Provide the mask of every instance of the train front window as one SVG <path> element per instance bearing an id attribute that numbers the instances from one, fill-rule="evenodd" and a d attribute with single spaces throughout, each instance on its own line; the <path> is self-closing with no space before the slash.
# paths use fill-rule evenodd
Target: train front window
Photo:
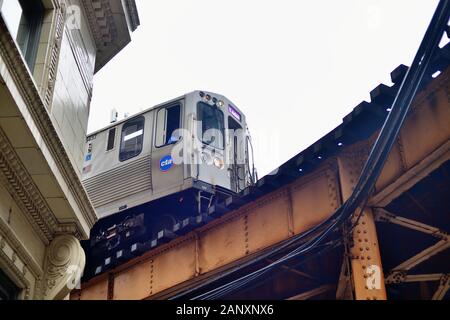
<path id="1" fill-rule="evenodd" d="M 123 125 L 121 139 L 121 144 L 119 158 L 121 162 L 128 160 L 138 155 L 142 152 L 143 144 L 143 138 L 145 117 L 140 117 L 131 120 L 127 122 Z"/>
<path id="2" fill-rule="evenodd" d="M 203 143 L 219 149 L 224 149 L 224 115 L 222 111 L 216 107 L 210 105 L 202 102 L 199 102 L 197 106 L 198 121 L 201 123 L 198 127 L 198 133 L 200 138 Z"/>

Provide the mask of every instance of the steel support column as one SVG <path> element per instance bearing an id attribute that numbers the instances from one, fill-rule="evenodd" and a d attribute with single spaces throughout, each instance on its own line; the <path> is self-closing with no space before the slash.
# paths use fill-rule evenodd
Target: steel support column
<path id="1" fill-rule="evenodd" d="M 372 209 L 366 207 L 362 213 L 361 217 L 349 236 L 350 240 L 351 272 L 354 283 L 354 297 L 358 300 L 386 300 L 386 290 L 377 234 Z M 338 156 L 339 175 L 341 184 L 342 196 L 344 201 L 350 197 L 355 186 L 367 156 L 368 150 L 367 145 L 363 144 L 359 144 L 352 147 Z M 351 220 L 356 224 L 356 216 Z"/>

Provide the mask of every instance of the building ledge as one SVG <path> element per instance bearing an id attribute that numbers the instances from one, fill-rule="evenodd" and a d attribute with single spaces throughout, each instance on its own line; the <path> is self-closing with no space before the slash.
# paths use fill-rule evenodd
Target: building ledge
<path id="1" fill-rule="evenodd" d="M 95 69 L 95 73 L 103 67 L 131 41 L 131 32 L 135 31 L 140 24 L 138 13 L 135 0 L 81 0 L 87 16 L 88 20 L 97 48 L 97 55 Z"/>
<path id="2" fill-rule="evenodd" d="M 23 204 L 22 208 L 33 228 L 45 243 L 49 243 L 56 234 L 65 233 L 70 233 L 81 239 L 86 239 L 89 235 L 89 231 L 97 219 L 95 212 L 82 185 L 79 177 L 60 139 L 46 107 L 30 72 L 14 40 L 11 36 L 2 17 L 0 15 L 0 63 L 1 67 L 0 86 L 0 94 L 2 94 L 2 113 L 12 113 L 4 115 L 5 125 L 1 125 L 2 138 L 2 152 L 6 169 L 2 171 L 9 179 L 13 179 L 17 182 L 8 184 L 15 190 L 10 190 L 13 194 L 17 193 L 16 199 Z M 22 150 L 18 149 L 23 149 L 40 159 L 44 159 L 49 168 L 39 167 L 39 171 L 44 168 L 45 172 L 37 172 L 43 176 L 49 176 L 60 195 L 63 210 L 54 210 L 45 195 L 48 191 L 38 185 L 33 177 L 33 169 L 39 164 L 27 155 L 20 156 Z M 25 148 L 21 148 L 13 142 L 20 136 L 28 137 L 20 143 L 26 143 Z M 11 126 L 14 121 L 21 125 Z"/>

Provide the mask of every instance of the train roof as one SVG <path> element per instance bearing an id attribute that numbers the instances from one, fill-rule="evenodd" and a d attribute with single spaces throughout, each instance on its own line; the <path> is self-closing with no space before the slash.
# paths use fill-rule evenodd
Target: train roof
<path id="1" fill-rule="evenodd" d="M 195 94 L 201 92 L 222 98 L 225 100 L 230 101 L 235 109 L 243 115 L 245 116 L 239 108 L 226 97 L 220 94 L 208 91 L 202 90 L 195 90 L 190 92 L 172 99 L 163 102 L 151 107 L 145 109 L 139 112 L 118 121 L 110 124 L 100 129 L 94 131 L 86 135 L 90 137 L 117 126 L 129 120 L 144 114 L 152 110 L 163 106 L 180 100 L 190 95 Z"/>

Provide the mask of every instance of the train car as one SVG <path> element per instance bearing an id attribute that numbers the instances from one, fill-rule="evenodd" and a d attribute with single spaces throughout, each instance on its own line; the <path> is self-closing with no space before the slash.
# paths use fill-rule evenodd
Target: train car
<path id="1" fill-rule="evenodd" d="M 89 259 L 104 259 L 111 250 L 125 247 L 131 243 L 144 242 L 157 236 L 161 230 L 172 231 L 174 226 L 185 218 L 202 216 L 207 212 L 209 207 L 226 196 L 235 195 L 256 181 L 252 157 L 251 143 L 245 116 L 239 108 L 224 96 L 206 91 L 196 91 L 164 103 L 112 124 L 88 136 L 82 182 L 100 219 L 91 232 L 91 238 L 88 244 L 84 244 Z"/>

